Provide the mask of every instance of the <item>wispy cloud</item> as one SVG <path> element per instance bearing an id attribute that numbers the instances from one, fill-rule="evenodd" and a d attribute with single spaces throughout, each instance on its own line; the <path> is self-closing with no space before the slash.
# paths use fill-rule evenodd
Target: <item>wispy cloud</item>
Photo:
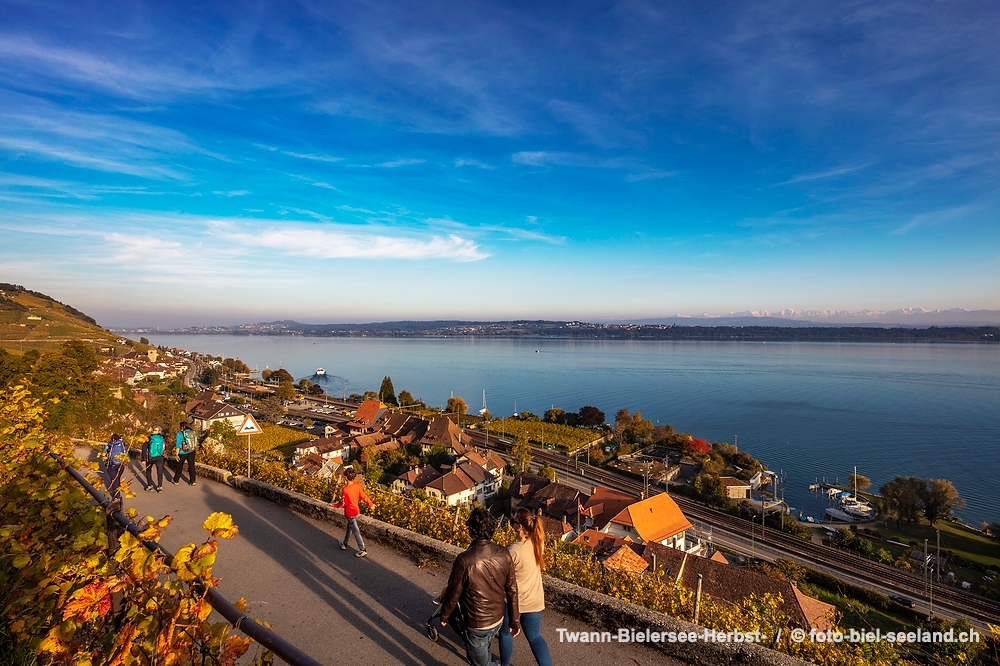
<path id="1" fill-rule="evenodd" d="M 411 158 L 402 158 L 394 160 L 376 164 L 373 166 L 380 168 L 394 168 L 422 164 L 427 161 L 423 159 Z"/>
<path id="2" fill-rule="evenodd" d="M 405 235 L 386 229 L 365 229 L 344 225 L 325 225 L 321 228 L 285 225 L 280 228 L 271 228 L 249 232 L 228 230 L 226 236 L 247 247 L 264 248 L 281 252 L 287 255 L 329 259 L 359 259 L 440 260 L 456 262 L 478 261 L 490 257 L 475 242 L 456 235 L 423 237 L 415 235 Z"/>
<path id="3" fill-rule="evenodd" d="M 867 168 L 869 164 L 855 166 L 835 168 L 819 172 L 801 174 L 785 181 L 776 184 L 779 186 L 807 182 L 832 179 L 860 171 Z"/>
<path id="4" fill-rule="evenodd" d="M 251 192 L 248 190 L 243 189 L 239 190 L 219 191 L 213 191 L 213 194 L 222 196 L 231 197 L 236 197 L 249 195 Z"/>
<path id="5" fill-rule="evenodd" d="M 318 162 L 335 163 L 342 162 L 345 158 L 319 153 L 305 153 L 288 150 L 264 144 L 255 143 L 254 146 L 265 150 L 300 159 Z"/>
<path id="6" fill-rule="evenodd" d="M 465 158 L 457 158 L 453 161 L 456 167 L 462 167 L 469 166 L 489 170 L 494 170 L 496 167 L 478 160 Z"/>

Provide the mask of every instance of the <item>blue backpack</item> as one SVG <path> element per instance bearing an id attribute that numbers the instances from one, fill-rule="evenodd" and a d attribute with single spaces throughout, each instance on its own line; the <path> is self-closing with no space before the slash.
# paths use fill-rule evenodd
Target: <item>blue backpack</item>
<path id="1" fill-rule="evenodd" d="M 109 464 L 123 464 L 128 462 L 128 450 L 124 442 L 121 438 L 117 438 L 110 441 L 106 448 L 106 455 Z"/>

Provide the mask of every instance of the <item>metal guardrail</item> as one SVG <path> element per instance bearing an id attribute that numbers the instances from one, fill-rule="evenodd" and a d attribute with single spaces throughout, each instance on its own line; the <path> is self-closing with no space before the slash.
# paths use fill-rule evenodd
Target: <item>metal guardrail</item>
<path id="1" fill-rule="evenodd" d="M 207 587 L 200 577 L 190 582 L 191 586 L 198 594 L 202 594 L 211 606 L 215 610 L 237 629 L 254 640 L 291 666 L 325 666 L 318 661 L 239 610 L 215 588 Z M 112 500 L 88 482 L 84 476 L 59 456 L 50 453 L 58 462 L 100 505 L 105 510 L 109 521 L 113 521 L 138 539 L 149 551 L 162 553 L 166 565 L 172 566 L 173 555 L 157 542 L 140 539 L 141 528 L 123 513 L 120 501 Z"/>

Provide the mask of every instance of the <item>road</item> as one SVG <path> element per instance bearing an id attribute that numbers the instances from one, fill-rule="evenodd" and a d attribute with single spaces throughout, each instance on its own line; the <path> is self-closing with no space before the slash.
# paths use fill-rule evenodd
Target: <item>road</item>
<path id="1" fill-rule="evenodd" d="M 162 494 L 143 492 L 140 481 L 131 482 L 137 497 L 126 499 L 126 507 L 135 507 L 141 516 L 170 515 L 174 521 L 164 534 L 161 543 L 171 552 L 188 543 L 206 538 L 200 523 L 217 510 L 232 515 L 241 532 L 234 540 L 221 542 L 214 574 L 220 578 L 219 590 L 232 602 L 244 596 L 250 616 L 268 621 L 277 633 L 324 664 L 380 665 L 465 664 L 464 652 L 452 631 L 446 629 L 436 644 L 425 635 L 425 622 L 435 608 L 430 601 L 447 582 L 448 569 L 422 569 L 402 554 L 369 540 L 367 558 L 355 559 L 353 550 L 341 551 L 337 545 L 343 531 L 335 525 L 303 517 L 262 499 L 245 496 L 224 484 L 201 479 L 195 487 L 165 483 Z M 556 662 L 587 666 L 606 666 L 613 663 L 630 663 L 644 666 L 680 664 L 659 652 L 632 644 L 585 644 L 559 643 L 556 628 L 564 627 L 571 631 L 593 630 L 577 621 L 551 610 L 545 612 L 543 631 Z M 514 664 L 534 663 L 525 639 L 515 638 Z M 133 461 L 132 474 L 140 471 Z"/>

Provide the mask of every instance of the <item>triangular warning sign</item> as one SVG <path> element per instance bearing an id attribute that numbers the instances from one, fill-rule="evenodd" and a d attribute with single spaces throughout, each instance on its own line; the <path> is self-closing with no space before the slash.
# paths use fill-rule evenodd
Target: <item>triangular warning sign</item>
<path id="1" fill-rule="evenodd" d="M 243 422 L 237 431 L 237 435 L 246 435 L 259 434 L 263 432 L 262 428 L 259 425 L 251 414 L 247 414 Z"/>

